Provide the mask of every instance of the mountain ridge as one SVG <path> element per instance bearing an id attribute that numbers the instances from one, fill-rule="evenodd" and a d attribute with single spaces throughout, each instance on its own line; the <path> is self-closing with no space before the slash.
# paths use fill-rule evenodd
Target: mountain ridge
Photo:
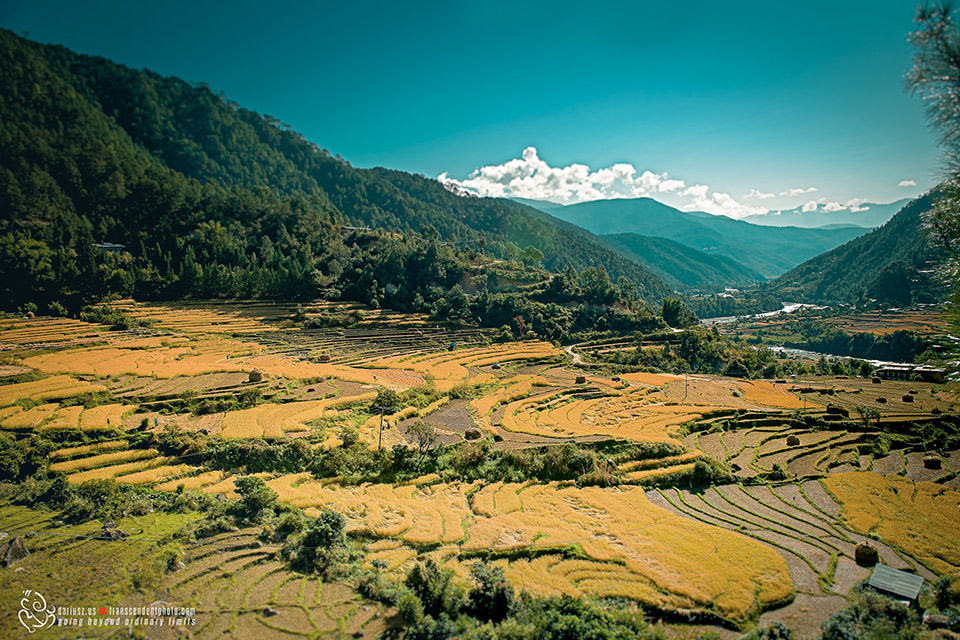
<path id="1" fill-rule="evenodd" d="M 761 288 L 766 292 L 790 301 L 833 304 L 840 302 L 866 302 L 871 299 L 885 304 L 908 305 L 918 302 L 936 302 L 943 298 L 941 289 L 930 273 L 932 265 L 939 257 L 938 251 L 930 245 L 923 233 L 923 215 L 932 205 L 932 195 L 927 194 L 910 202 L 882 226 L 801 264 Z"/>
<path id="2" fill-rule="evenodd" d="M 726 217 L 700 212 L 683 212 L 651 198 L 601 200 L 564 206 L 544 205 L 549 214 L 584 228 L 596 234 L 631 233 L 649 237 L 665 237 L 707 254 L 726 256 L 768 278 L 778 276 L 809 258 L 839 245 L 865 231 L 857 228 L 825 229 L 810 229 L 760 226 Z"/>
<path id="3" fill-rule="evenodd" d="M 428 236 L 479 248 L 501 257 L 509 255 L 511 245 L 538 247 L 544 254 L 543 265 L 557 271 L 569 263 L 579 270 L 600 265 L 615 279 L 621 276 L 634 280 L 643 298 L 655 303 L 672 290 L 650 271 L 618 254 L 591 233 L 576 233 L 517 204 L 490 198 L 463 198 L 450 193 L 438 181 L 385 168 L 357 169 L 275 120 L 240 107 L 202 85 L 127 67 L 102 58 L 77 54 L 59 46 L 34 43 L 0 29 L 0 49 L 6 61 L 2 68 L 0 146 L 4 151 L 0 160 L 0 235 L 9 234 L 6 268 L 25 277 L 15 297 L 28 297 L 31 289 L 55 288 L 59 262 L 45 268 L 46 256 L 89 254 L 93 238 L 117 242 L 160 258 L 160 271 L 169 270 L 175 280 L 188 262 L 187 238 L 195 237 L 201 223 L 217 221 L 230 236 L 254 234 L 270 209 L 284 209 L 284 222 L 271 221 L 268 233 L 272 243 L 296 230 L 304 238 L 315 236 L 301 256 L 295 275 L 309 289 L 309 270 L 325 247 L 317 232 L 300 229 L 300 219 L 323 218 L 323 234 L 331 238 L 338 225 L 365 226 Z M 221 255 L 212 248 L 211 263 L 234 269 L 269 252 L 252 237 Z M 300 237 L 292 237 L 290 247 L 302 242 Z M 43 256 L 26 256 L 32 250 Z"/>

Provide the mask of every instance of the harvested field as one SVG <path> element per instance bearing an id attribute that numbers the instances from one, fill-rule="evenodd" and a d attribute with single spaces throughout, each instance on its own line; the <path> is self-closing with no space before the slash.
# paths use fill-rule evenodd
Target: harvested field
<path id="1" fill-rule="evenodd" d="M 221 637 L 225 634 L 242 638 L 251 632 L 264 637 L 286 636 L 321 637 L 342 629 L 351 637 L 372 639 L 384 630 L 387 611 L 381 605 L 362 600 L 350 586 L 335 582 L 325 582 L 316 577 L 293 573 L 267 548 L 253 548 L 257 540 L 257 529 L 246 529 L 236 533 L 223 534 L 197 544 L 188 550 L 184 559 L 186 566 L 167 577 L 164 587 L 177 599 L 197 607 L 197 626 L 192 629 L 192 637 L 200 639 Z M 268 607 L 273 612 L 268 615 L 264 609 Z"/>

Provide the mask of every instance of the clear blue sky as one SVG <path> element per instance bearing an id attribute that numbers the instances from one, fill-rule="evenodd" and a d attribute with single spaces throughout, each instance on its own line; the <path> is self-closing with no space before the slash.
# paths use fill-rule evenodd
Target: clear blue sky
<path id="1" fill-rule="evenodd" d="M 461 181 L 477 168 L 519 158 L 525 147 L 536 147 L 541 159 L 554 168 L 581 162 L 595 170 L 621 162 L 730 195 L 741 203 L 787 208 L 815 197 L 843 203 L 856 197 L 882 203 L 921 193 L 936 180 L 938 152 L 918 100 L 905 93 L 902 79 L 912 56 L 907 40 L 916 3 L 886 0 L 794 3 L 728 2 L 449 2 L 67 2 L 0 0 L 0 26 L 35 39 L 209 85 L 241 105 L 279 118 L 315 142 L 359 166 L 383 166 L 436 176 L 444 172 Z M 790 188 L 813 188 L 817 191 L 791 198 L 778 196 Z M 764 199 L 742 197 L 754 189 L 777 196 Z M 916 181 L 916 187 L 897 187 L 904 180 Z"/>

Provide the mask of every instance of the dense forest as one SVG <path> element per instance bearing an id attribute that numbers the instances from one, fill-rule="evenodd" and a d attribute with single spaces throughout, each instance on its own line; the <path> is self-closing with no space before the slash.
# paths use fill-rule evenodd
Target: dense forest
<path id="1" fill-rule="evenodd" d="M 503 260 L 556 272 L 569 264 L 577 274 L 597 265 L 607 278 L 621 279 L 626 297 L 658 302 L 671 291 L 658 277 L 608 248 L 590 234 L 572 232 L 511 201 L 455 196 L 435 180 L 386 169 L 359 170 L 315 145 L 272 118 L 242 109 L 205 87 L 22 39 L 7 31 L 0 31 L 0 252 L 1 294 L 6 307 L 32 306 L 73 309 L 108 294 L 132 295 L 142 299 L 249 297 L 349 299 L 406 309 L 431 309 L 461 281 L 474 264 Z M 120 253 L 109 253 L 95 245 L 106 242 L 124 245 Z"/>

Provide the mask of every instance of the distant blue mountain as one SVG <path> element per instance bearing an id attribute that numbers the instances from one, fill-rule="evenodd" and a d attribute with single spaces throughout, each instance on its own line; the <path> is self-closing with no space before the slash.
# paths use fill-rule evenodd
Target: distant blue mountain
<path id="1" fill-rule="evenodd" d="M 836 228 L 853 225 L 868 229 L 879 227 L 888 221 L 911 200 L 903 199 L 898 201 L 886 204 L 865 203 L 858 206 L 858 211 L 843 209 L 836 211 L 829 211 L 824 204 L 819 204 L 815 210 L 805 212 L 802 206 L 793 209 L 777 211 L 766 214 L 749 216 L 742 219 L 750 223 L 763 226 L 791 226 L 805 228 Z"/>
<path id="2" fill-rule="evenodd" d="M 523 201 L 528 205 L 597 234 L 635 233 L 642 236 L 666 238 L 711 255 L 729 258 L 766 278 L 773 278 L 817 255 L 834 248 L 864 233 L 866 229 L 856 226 L 827 229 L 763 226 L 703 212 L 684 212 L 649 198 L 602 200 L 565 206 L 537 201 Z"/>

